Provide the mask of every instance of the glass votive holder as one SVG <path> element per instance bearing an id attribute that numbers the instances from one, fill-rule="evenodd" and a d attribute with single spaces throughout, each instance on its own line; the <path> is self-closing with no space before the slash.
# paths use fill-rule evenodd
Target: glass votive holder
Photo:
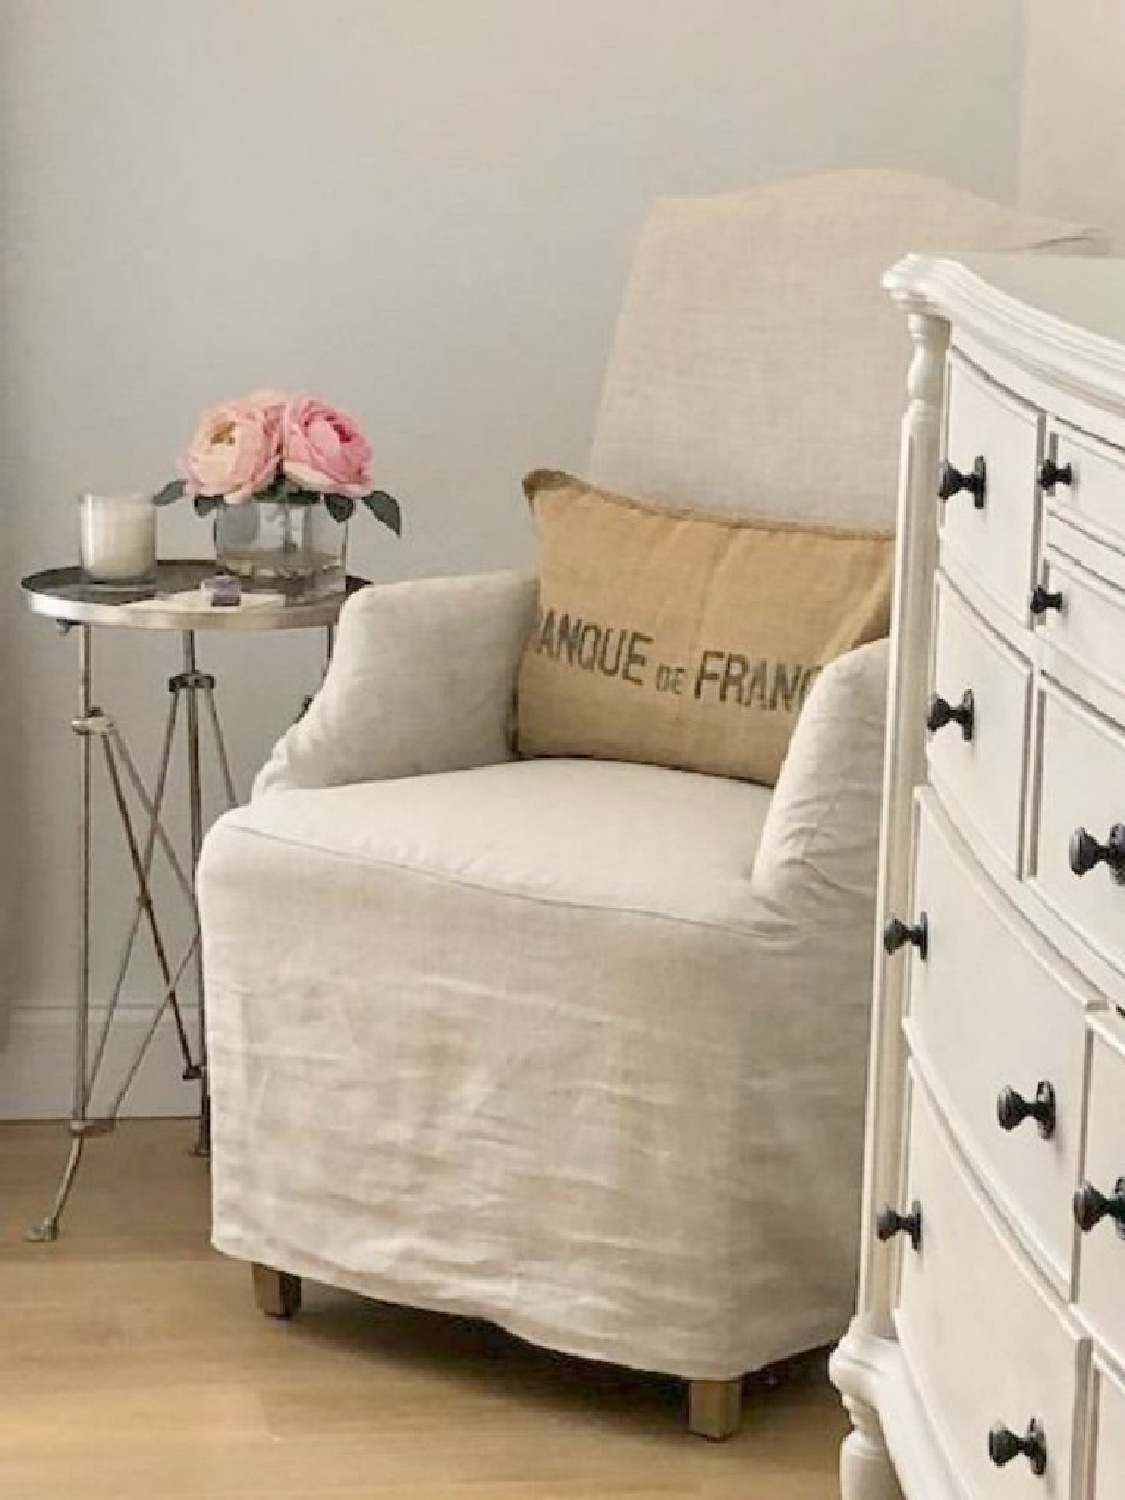
<path id="1" fill-rule="evenodd" d="M 126 585 L 153 583 L 156 576 L 156 509 L 151 495 L 143 492 L 112 494 L 84 493 L 80 498 L 80 554 L 83 573 L 90 581 Z"/>

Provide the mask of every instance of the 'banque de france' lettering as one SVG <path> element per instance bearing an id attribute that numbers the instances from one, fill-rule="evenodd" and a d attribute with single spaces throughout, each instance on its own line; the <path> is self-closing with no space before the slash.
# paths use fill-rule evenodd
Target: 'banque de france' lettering
<path id="1" fill-rule="evenodd" d="M 763 658 L 753 659 L 741 654 L 715 650 L 703 650 L 696 674 L 693 692 L 697 700 L 708 698 L 721 703 L 733 701 L 744 707 L 756 707 L 773 711 L 796 712 L 802 707 L 821 668 L 770 662 Z"/>
<path id="2" fill-rule="evenodd" d="M 608 677 L 619 677 L 635 686 L 645 686 L 644 670 L 648 662 L 646 647 L 653 645 L 653 638 L 642 632 L 615 627 L 604 627 L 596 622 L 584 621 L 565 612 L 557 615 L 553 608 L 548 608 L 537 622 L 535 644 L 536 651 L 588 671 L 597 671 Z"/>
<path id="3" fill-rule="evenodd" d="M 689 681 L 694 699 L 774 712 L 798 713 L 822 668 L 782 663 L 717 649 L 704 649 L 687 683 L 683 666 L 656 661 L 652 673 L 648 672 L 654 638 L 644 632 L 600 623 L 548 607 L 537 616 L 534 639 L 534 651 L 562 664 L 623 681 L 637 687 L 650 686 L 663 693 L 685 691 Z"/>

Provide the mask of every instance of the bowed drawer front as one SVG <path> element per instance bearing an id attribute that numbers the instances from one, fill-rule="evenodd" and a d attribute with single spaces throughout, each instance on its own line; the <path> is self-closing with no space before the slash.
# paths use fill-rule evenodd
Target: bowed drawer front
<path id="1" fill-rule="evenodd" d="M 1101 1034 L 1094 1044 L 1086 1153 L 1082 1182 L 1077 1191 L 1074 1211 L 1081 1225 L 1078 1288 L 1078 1303 L 1083 1317 L 1117 1357 L 1125 1362 L 1125 1049 Z"/>
<path id="2" fill-rule="evenodd" d="M 965 360 L 952 356 L 949 363 L 946 447 L 941 524 L 942 560 L 948 573 L 984 591 L 1020 621 L 1026 617 L 1031 587 L 1036 534 L 1037 468 L 1042 441 L 1043 419 L 1041 413 L 997 384 Z"/>
<path id="3" fill-rule="evenodd" d="M 961 821 L 989 842 L 1004 863 L 1015 872 L 1019 866 L 1023 804 L 1025 753 L 1030 697 L 1031 670 L 1029 664 L 1000 639 L 971 609 L 945 579 L 938 580 L 936 646 L 931 695 L 926 708 L 930 778 Z"/>
<path id="4" fill-rule="evenodd" d="M 1094 1500 L 1120 1500 L 1125 1476 L 1125 1385 L 1108 1371 L 1102 1370 L 1098 1377 L 1098 1399 L 1095 1435 Z"/>
<path id="5" fill-rule="evenodd" d="M 1125 592 L 1099 578 L 1061 551 L 1050 547 L 1046 551 L 1042 597 L 1043 605 L 1039 628 L 1042 639 L 1051 654 L 1044 659 L 1049 670 L 1053 665 L 1079 686 L 1096 692 L 1099 685 L 1125 697 Z"/>
<path id="6" fill-rule="evenodd" d="M 1051 1296 L 1014 1252 L 957 1155 L 927 1094 L 914 1080 L 907 1196 L 920 1205 L 922 1229 L 917 1251 L 903 1241 L 900 1303 L 897 1317 L 900 1339 L 914 1369 L 922 1400 L 931 1410 L 973 1500 L 1063 1500 L 1071 1495 L 1072 1437 L 1081 1345 Z M 1040 1435 L 1045 1465 L 1039 1474 L 1035 1456 L 1017 1453 L 1001 1465 L 990 1457 L 990 1433 L 1004 1431 L 1025 1438 L 1033 1421 Z"/>
<path id="7" fill-rule="evenodd" d="M 1070 1285 L 1074 1239 L 1071 1197 L 1079 1172 L 1086 1040 L 1082 995 L 1073 976 L 1065 976 L 1056 958 L 990 885 L 938 808 L 925 803 L 920 811 L 915 904 L 928 923 L 927 957 L 912 956 L 908 1025 L 913 1051 L 941 1099 L 963 1149 L 978 1162 L 987 1189 L 1043 1256 L 1047 1270 L 1065 1293 Z"/>
<path id="8" fill-rule="evenodd" d="M 1035 840 L 1029 877 L 1034 885 L 1069 924 L 1111 963 L 1125 967 L 1125 731 L 1050 682 L 1045 680 L 1041 689 L 1041 761 Z"/>
<path id="9" fill-rule="evenodd" d="M 1125 548 L 1125 452 L 1065 423 L 1052 423 L 1050 443 L 1053 466 L 1047 477 L 1054 481 L 1048 486 L 1051 508 L 1062 517 Z"/>

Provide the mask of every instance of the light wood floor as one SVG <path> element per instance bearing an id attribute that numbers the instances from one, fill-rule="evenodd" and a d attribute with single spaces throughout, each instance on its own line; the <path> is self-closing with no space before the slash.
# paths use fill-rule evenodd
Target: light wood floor
<path id="1" fill-rule="evenodd" d="M 268 1500 L 595 1500 L 828 1500 L 836 1495 L 836 1456 L 845 1421 L 819 1367 L 806 1368 L 775 1389 L 751 1390 L 742 1435 L 726 1445 L 712 1445 L 684 1433 L 678 1384 L 550 1356 L 479 1324 L 390 1308 L 308 1286 L 304 1312 L 292 1326 L 265 1320 L 252 1306 L 247 1272 L 207 1247 L 207 1171 L 187 1153 L 191 1128 L 184 1122 L 137 1122 L 91 1144 L 62 1238 L 53 1247 L 22 1244 L 24 1223 L 41 1214 L 65 1149 L 60 1126 L 0 1126 L 0 1495 L 5 1500 Z"/>

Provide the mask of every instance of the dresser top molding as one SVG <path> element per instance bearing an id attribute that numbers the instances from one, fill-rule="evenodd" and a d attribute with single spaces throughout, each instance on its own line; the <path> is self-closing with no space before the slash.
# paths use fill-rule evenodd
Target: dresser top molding
<path id="1" fill-rule="evenodd" d="M 1031 373 L 1093 404 L 1125 412 L 1125 259 L 1090 256 L 1058 256 L 1027 252 L 1019 254 L 967 254 L 958 258 L 911 253 L 891 267 L 883 276 L 883 286 L 905 311 L 946 319 L 962 334 Z"/>

